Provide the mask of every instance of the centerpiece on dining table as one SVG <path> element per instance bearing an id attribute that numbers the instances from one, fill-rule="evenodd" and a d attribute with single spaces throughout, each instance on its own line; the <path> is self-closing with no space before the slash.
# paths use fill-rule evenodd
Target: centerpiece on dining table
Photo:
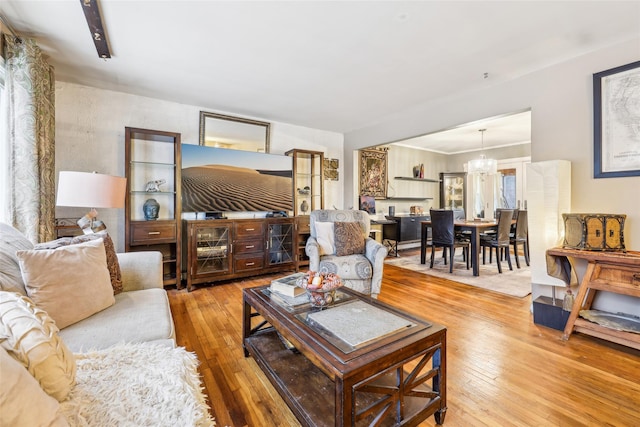
<path id="1" fill-rule="evenodd" d="M 338 275 L 334 273 L 318 272 L 310 271 L 296 281 L 296 285 L 306 290 L 309 296 L 310 306 L 322 308 L 327 306 L 335 301 L 336 290 L 344 284 Z"/>

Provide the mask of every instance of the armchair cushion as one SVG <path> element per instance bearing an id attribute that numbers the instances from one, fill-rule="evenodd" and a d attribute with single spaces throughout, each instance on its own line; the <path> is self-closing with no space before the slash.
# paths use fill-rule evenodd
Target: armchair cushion
<path id="1" fill-rule="evenodd" d="M 363 254 L 365 249 L 365 242 L 360 225 L 356 222 L 335 222 L 334 225 L 335 234 L 336 254 L 338 256 L 347 256 L 357 254 Z"/>

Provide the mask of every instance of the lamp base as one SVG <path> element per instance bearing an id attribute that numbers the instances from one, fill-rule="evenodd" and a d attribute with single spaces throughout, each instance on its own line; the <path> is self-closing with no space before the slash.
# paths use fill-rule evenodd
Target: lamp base
<path id="1" fill-rule="evenodd" d="M 106 225 L 101 221 L 97 219 L 97 212 L 94 208 L 86 214 L 77 221 L 78 226 L 81 228 L 84 234 L 92 234 L 106 229 Z"/>

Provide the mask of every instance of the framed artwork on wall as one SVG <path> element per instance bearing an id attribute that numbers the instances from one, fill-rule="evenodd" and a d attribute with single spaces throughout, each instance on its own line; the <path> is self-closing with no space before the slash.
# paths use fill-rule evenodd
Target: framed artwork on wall
<path id="1" fill-rule="evenodd" d="M 376 206 L 374 197 L 370 196 L 360 196 L 359 209 L 365 211 L 370 214 L 375 215 L 376 211 Z"/>
<path id="2" fill-rule="evenodd" d="M 593 74 L 594 100 L 594 178 L 600 178 L 640 176 L 640 61 L 632 63 Z"/>
<path id="3" fill-rule="evenodd" d="M 326 180 L 339 181 L 339 170 L 338 172 L 339 164 L 339 159 L 335 159 L 323 158 L 324 165 L 323 163 L 324 173 L 324 179 Z"/>
<path id="4" fill-rule="evenodd" d="M 373 197 L 376 199 L 382 199 L 386 198 L 387 192 L 387 150 L 359 150 L 359 194 Z"/>

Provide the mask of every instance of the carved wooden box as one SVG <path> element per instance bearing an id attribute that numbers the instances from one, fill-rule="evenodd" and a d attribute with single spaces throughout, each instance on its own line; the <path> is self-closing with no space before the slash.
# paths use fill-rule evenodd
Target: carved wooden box
<path id="1" fill-rule="evenodd" d="M 572 213 L 563 215 L 565 235 L 562 247 L 567 248 L 598 251 L 625 251 L 624 236 L 624 223 L 627 216 L 623 214 L 590 214 Z"/>

